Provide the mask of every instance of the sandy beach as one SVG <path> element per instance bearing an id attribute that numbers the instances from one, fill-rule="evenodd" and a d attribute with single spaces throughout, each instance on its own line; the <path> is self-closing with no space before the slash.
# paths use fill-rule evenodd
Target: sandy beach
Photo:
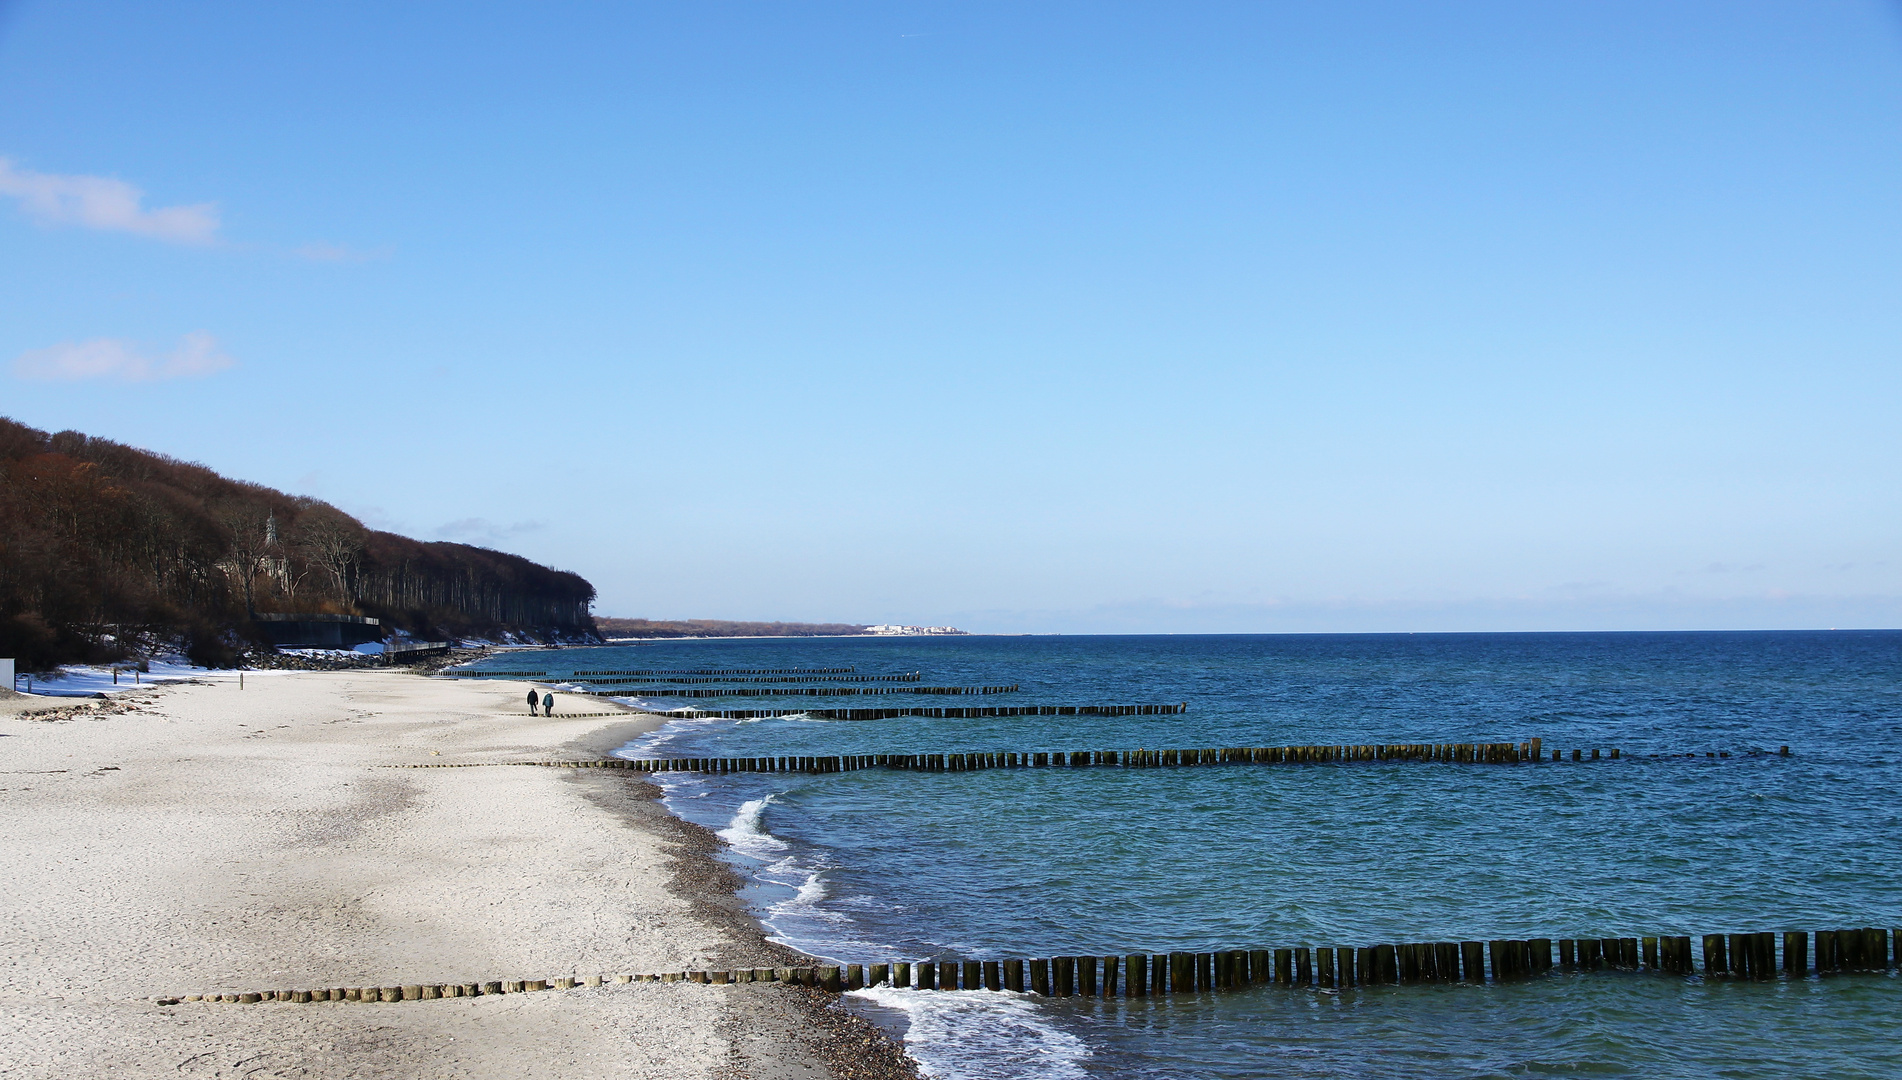
<path id="1" fill-rule="evenodd" d="M 0 802 L 7 887 L 0 891 L 0 1077 L 484 1077 L 575 1066 L 628 1077 L 904 1076 L 911 1067 L 890 1041 L 816 992 L 783 987 L 637 983 L 560 991 L 386 1004 L 154 1004 L 161 997 L 264 989 L 444 983 L 785 964 L 794 955 L 767 942 L 733 897 L 736 877 L 711 855 L 719 841 L 663 812 L 652 786 L 624 773 L 526 767 L 406 769 L 393 766 L 602 756 L 657 721 L 650 716 L 528 718 L 523 683 L 449 682 L 392 671 L 252 673 L 241 691 L 232 681 L 147 689 L 95 712 L 24 713 L 47 703 L 16 697 L 0 703 Z M 576 711 L 606 707 L 569 697 Z"/>

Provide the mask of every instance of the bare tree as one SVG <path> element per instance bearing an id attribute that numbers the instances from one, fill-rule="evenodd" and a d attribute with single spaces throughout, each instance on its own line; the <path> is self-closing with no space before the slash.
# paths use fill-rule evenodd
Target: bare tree
<path id="1" fill-rule="evenodd" d="M 364 548 L 364 529 L 357 521 L 328 504 L 318 503 L 304 510 L 297 522 L 294 542 L 306 560 L 324 571 L 334 583 L 338 597 L 345 604 L 354 603 L 354 581 Z"/>
<path id="2" fill-rule="evenodd" d="M 231 502 L 218 506 L 214 511 L 214 517 L 229 533 L 229 542 L 221 564 L 227 573 L 239 580 L 244 596 L 247 615 L 255 618 L 255 579 L 259 572 L 265 569 L 277 546 L 274 514 L 267 503 Z"/>

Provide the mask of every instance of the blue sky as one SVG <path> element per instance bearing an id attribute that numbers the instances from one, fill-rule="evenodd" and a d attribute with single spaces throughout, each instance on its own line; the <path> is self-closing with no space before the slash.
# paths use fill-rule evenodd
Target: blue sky
<path id="1" fill-rule="evenodd" d="M 45 429 L 77 428 L 329 500 L 385 529 L 496 546 L 587 575 L 602 614 L 946 623 L 999 632 L 1377 631 L 1902 626 L 1902 376 L 1902 13 L 1882 3 L 302 5 L 0 2 L 0 413 Z"/>

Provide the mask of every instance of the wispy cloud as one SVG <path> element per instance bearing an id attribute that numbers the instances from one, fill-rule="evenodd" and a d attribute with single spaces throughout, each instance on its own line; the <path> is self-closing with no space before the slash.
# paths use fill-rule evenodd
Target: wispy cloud
<path id="1" fill-rule="evenodd" d="M 215 338 L 207 332 L 199 331 L 186 334 L 172 351 L 155 356 L 142 351 L 137 344 L 122 339 L 100 338 L 82 342 L 69 342 L 22 353 L 12 363 L 14 374 L 21 378 L 42 381 L 105 380 L 127 382 L 140 382 L 204 377 L 232 367 L 236 361 L 221 351 Z"/>
<path id="2" fill-rule="evenodd" d="M 130 183 L 105 177 L 40 173 L 15 168 L 10 160 L 0 157 L 0 194 L 15 197 L 28 215 L 46 225 L 76 225 L 87 228 L 123 232 L 176 243 L 203 245 L 215 242 L 220 224 L 217 208 L 213 202 L 145 209 L 143 191 Z"/>
<path id="3" fill-rule="evenodd" d="M 469 541 L 489 540 L 499 541 L 544 528 L 546 523 L 539 521 L 526 521 L 500 526 L 483 518 L 466 518 L 440 526 L 435 531 L 437 535 L 446 539 Z"/>

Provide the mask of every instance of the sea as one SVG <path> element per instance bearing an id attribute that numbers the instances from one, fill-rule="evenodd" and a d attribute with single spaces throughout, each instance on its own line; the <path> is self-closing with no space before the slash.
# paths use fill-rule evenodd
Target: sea
<path id="1" fill-rule="evenodd" d="M 620 749 L 626 758 L 1161 749 L 1314 744 L 1520 742 L 1536 737 L 1566 760 L 1508 766 L 1413 763 L 794 774 L 663 775 L 667 806 L 725 837 L 756 912 L 775 940 L 838 963 L 1095 955 L 1513 938 L 1593 938 L 1902 926 L 1902 631 L 1807 632 L 947 637 L 708 640 L 497 654 L 478 667 L 550 671 L 552 683 L 581 687 L 574 670 L 847 667 L 862 675 L 917 673 L 928 686 L 1017 685 L 1016 691 L 979 697 L 730 698 L 694 701 L 629 692 L 624 700 L 658 709 L 1187 704 L 1179 714 L 875 720 L 680 718 Z M 1902 1077 L 1902 983 L 1894 971 L 1756 982 L 1615 971 L 1559 972 L 1515 983 L 1248 989 L 1161 998 L 1045 998 L 1009 993 L 865 989 L 844 1000 L 899 1035 L 929 1075 L 964 1080 L 1091 1078 L 1644 1076 L 1649 1077 Z"/>

